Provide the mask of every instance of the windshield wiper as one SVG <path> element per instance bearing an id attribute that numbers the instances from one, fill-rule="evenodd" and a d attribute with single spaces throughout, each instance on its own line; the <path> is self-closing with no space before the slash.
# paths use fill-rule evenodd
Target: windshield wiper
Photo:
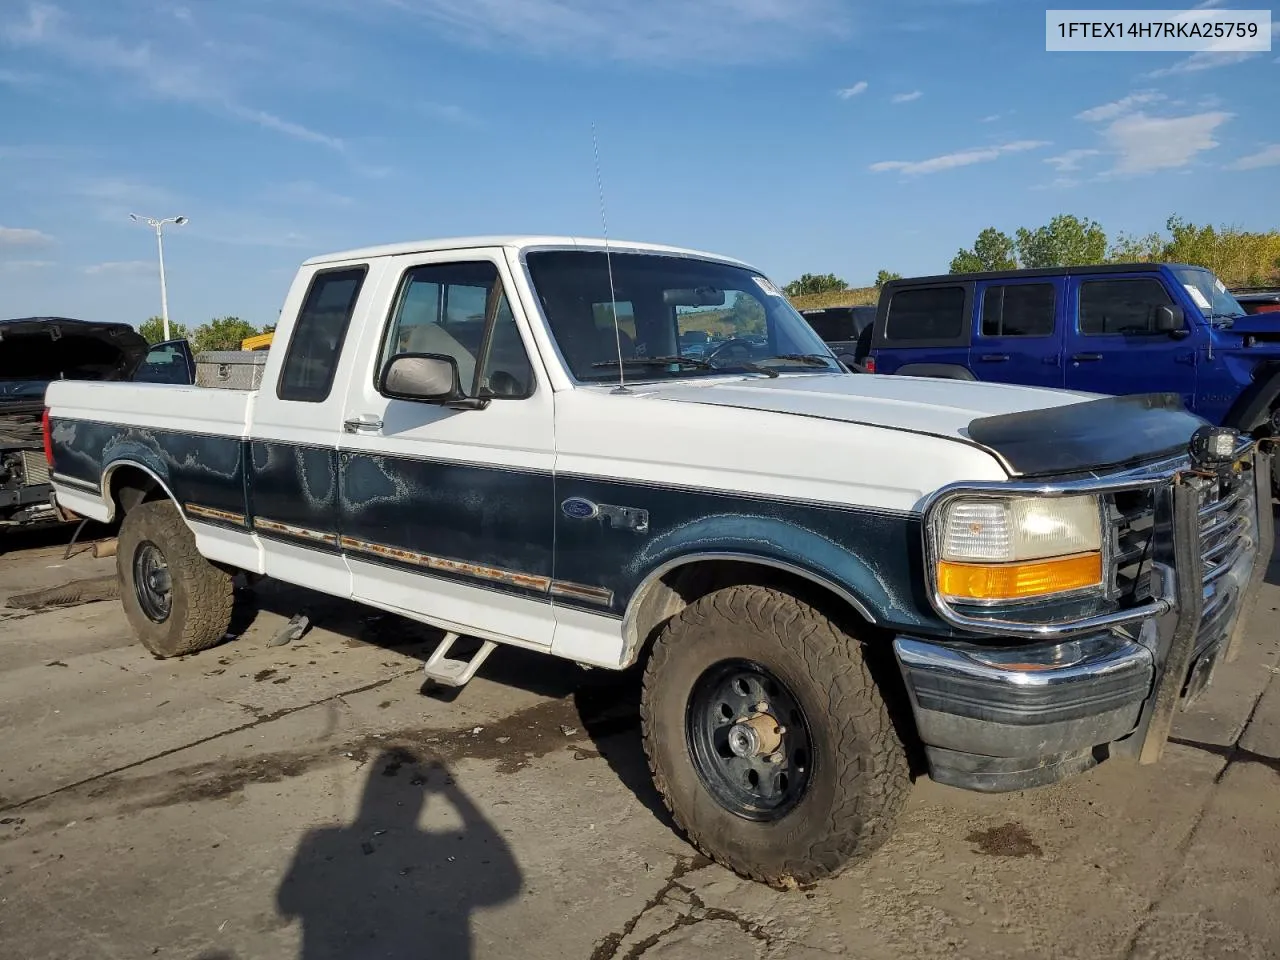
<path id="1" fill-rule="evenodd" d="M 620 360 L 609 360 L 592 363 L 593 368 L 616 367 L 621 365 L 654 366 L 682 365 L 698 369 L 718 369 L 706 361 L 693 357 L 679 356 L 667 356 L 663 357 L 631 357 Z"/>
<path id="2" fill-rule="evenodd" d="M 701 359 L 687 356 L 668 356 L 664 357 L 643 357 L 625 358 L 621 361 L 623 365 L 658 366 L 681 365 L 696 369 L 721 372 L 730 372 L 739 369 L 762 374 L 771 377 L 779 377 L 777 371 L 766 368 L 747 362 L 734 363 L 731 367 L 722 367 Z M 618 360 L 596 362 L 591 365 L 596 368 L 620 366 Z"/>
<path id="3" fill-rule="evenodd" d="M 835 358 L 817 354 L 782 354 L 761 359 L 768 360 L 784 360 L 803 363 L 825 367 L 829 367 L 835 360 Z"/>

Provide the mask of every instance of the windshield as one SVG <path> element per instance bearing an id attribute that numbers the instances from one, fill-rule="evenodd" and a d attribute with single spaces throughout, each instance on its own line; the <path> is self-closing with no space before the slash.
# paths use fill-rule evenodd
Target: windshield
<path id="1" fill-rule="evenodd" d="M 783 295 L 767 279 L 744 268 L 682 256 L 627 253 L 611 254 L 613 298 L 610 294 L 610 266 L 603 251 L 533 251 L 526 256 L 529 273 L 559 349 L 576 380 L 587 382 L 615 382 L 619 375 L 619 352 L 627 379 L 665 379 L 744 371 L 776 376 L 778 372 L 836 372 L 842 369 L 829 349 Z"/>
<path id="2" fill-rule="evenodd" d="M 1245 315 L 1246 311 L 1225 286 L 1211 271 L 1205 268 L 1176 267 L 1172 270 L 1207 319 L 1222 318 L 1233 318 Z"/>

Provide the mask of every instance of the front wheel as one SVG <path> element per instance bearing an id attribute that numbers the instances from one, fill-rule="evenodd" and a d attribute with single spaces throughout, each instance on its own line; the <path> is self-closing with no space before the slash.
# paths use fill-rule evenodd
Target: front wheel
<path id="1" fill-rule="evenodd" d="M 193 534 L 172 501 L 160 500 L 140 504 L 126 514 L 119 533 L 117 548 L 117 569 L 124 611 L 138 638 L 155 657 L 162 658 L 187 655 L 210 647 L 222 640 L 230 625 L 234 600 L 233 577 L 209 562 L 197 550 Z"/>
<path id="2" fill-rule="evenodd" d="M 910 790 L 909 764 L 885 703 L 865 663 L 858 642 L 813 606 L 777 589 L 746 585 L 722 588 L 694 602 L 672 620 L 657 639 L 645 671 L 642 705 L 643 743 L 657 789 L 676 822 L 700 851 L 737 873 L 775 886 L 836 876 L 846 865 L 871 853 L 886 840 Z"/>

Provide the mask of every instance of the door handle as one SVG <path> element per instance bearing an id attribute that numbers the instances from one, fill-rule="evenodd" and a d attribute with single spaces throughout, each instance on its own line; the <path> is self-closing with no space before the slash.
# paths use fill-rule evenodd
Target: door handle
<path id="1" fill-rule="evenodd" d="M 383 426 L 383 420 L 371 414 L 363 414 L 352 418 L 349 418 L 344 421 L 344 430 L 348 433 L 355 433 L 359 431 L 381 430 Z"/>
<path id="2" fill-rule="evenodd" d="M 1099 353 L 1080 353 L 1072 355 L 1072 360 L 1075 362 L 1087 362 L 1100 361 L 1103 359 L 1103 355 Z"/>
<path id="3" fill-rule="evenodd" d="M 1008 354 L 1000 353 L 995 354 L 985 354 L 980 356 L 979 359 L 986 362 L 997 362 L 1008 361 L 1010 358 Z"/>

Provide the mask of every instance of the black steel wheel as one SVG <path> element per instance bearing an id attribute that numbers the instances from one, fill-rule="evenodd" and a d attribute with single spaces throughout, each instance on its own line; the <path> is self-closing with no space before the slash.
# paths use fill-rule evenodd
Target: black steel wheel
<path id="1" fill-rule="evenodd" d="M 162 658 L 192 654 L 221 642 L 230 626 L 234 597 L 232 573 L 209 562 L 198 551 L 194 535 L 174 503 L 164 500 L 140 503 L 126 513 L 120 529 L 116 557 L 123 609 L 136 635 L 153 655 Z"/>
<path id="2" fill-rule="evenodd" d="M 770 821 L 782 818 L 801 800 L 809 784 L 811 764 L 809 723 L 798 700 L 783 682 L 758 662 L 737 659 L 718 662 L 702 674 L 691 691 L 686 714 L 686 737 L 695 768 L 707 791 L 727 810 L 747 820 Z"/>
<path id="3" fill-rule="evenodd" d="M 878 848 L 887 839 L 910 788 L 907 755 L 858 641 L 844 619 L 779 588 L 755 584 L 724 586 L 690 603 L 660 630 L 646 663 L 641 706 L 642 736 L 654 783 L 675 822 L 701 852 L 742 875 L 780 887 L 829 877 Z"/>
<path id="4" fill-rule="evenodd" d="M 135 551 L 133 563 L 134 575 L 134 586 L 139 606 L 148 619 L 156 623 L 164 623 L 169 617 L 172 607 L 172 583 L 168 565 L 160 548 L 147 539 L 140 543 Z"/>

